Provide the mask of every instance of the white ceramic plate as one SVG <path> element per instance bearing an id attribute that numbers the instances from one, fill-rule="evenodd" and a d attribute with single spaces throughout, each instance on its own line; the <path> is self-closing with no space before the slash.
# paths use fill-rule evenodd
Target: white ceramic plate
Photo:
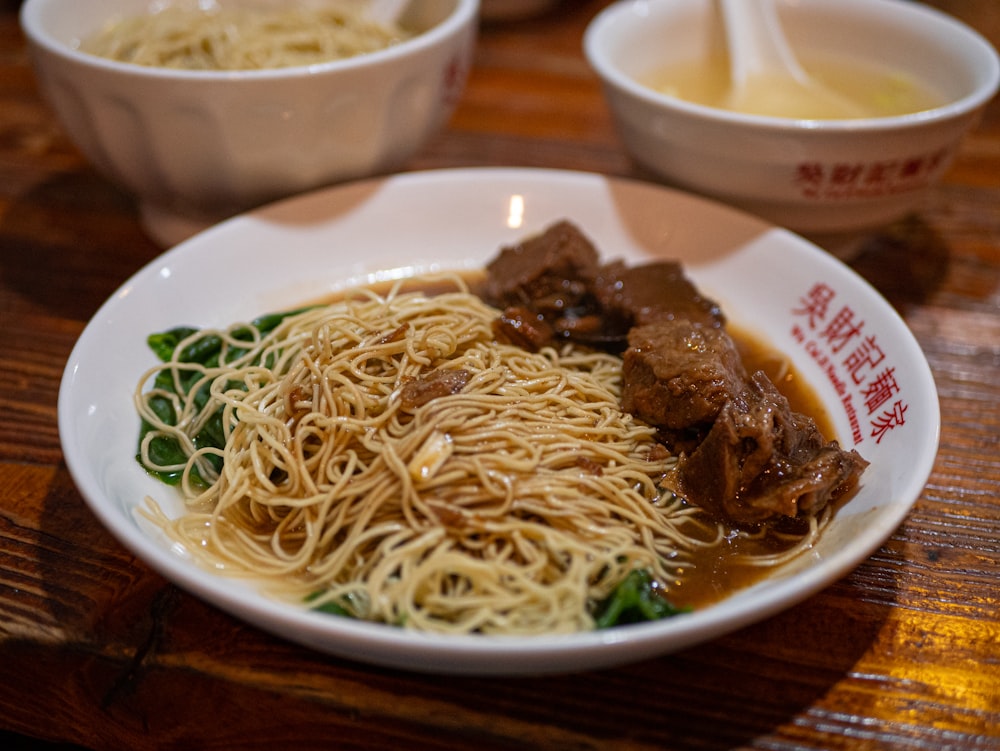
<path id="1" fill-rule="evenodd" d="M 713 638 L 793 605 L 849 572 L 873 552 L 896 528 L 924 487 L 937 450 L 940 416 L 935 387 L 927 362 L 908 328 L 881 296 L 843 264 L 797 236 L 717 204 L 655 186 L 580 173 L 513 169 L 471 169 L 415 173 L 343 186 L 297 198 L 225 222 L 168 251 L 126 282 L 101 308 L 82 334 L 66 367 L 59 399 L 59 424 L 66 461 L 87 503 L 121 543 L 167 578 L 217 606 L 268 631 L 325 652 L 372 663 L 440 673 L 525 674 L 600 668 L 657 655 Z M 826 404 L 843 445 L 856 447 L 871 463 L 858 494 L 842 510 L 813 549 L 766 580 L 701 611 L 668 620 L 589 633 L 534 638 L 442 637 L 301 611 L 266 598 L 250 586 L 197 567 L 134 513 L 148 493 L 174 514 L 181 510 L 172 490 L 149 478 L 134 460 L 138 421 L 131 398 L 136 379 L 156 360 L 144 345 L 147 334 L 177 325 L 222 326 L 313 299 L 345 285 L 445 268 L 477 269 L 503 245 L 540 230 L 561 217 L 575 221 L 605 254 L 638 263 L 660 257 L 679 258 L 700 287 L 720 301 L 731 319 L 764 335 L 795 362 Z"/>

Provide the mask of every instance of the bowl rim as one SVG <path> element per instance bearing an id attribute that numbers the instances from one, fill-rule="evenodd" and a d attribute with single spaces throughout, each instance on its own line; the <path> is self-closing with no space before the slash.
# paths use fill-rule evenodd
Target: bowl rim
<path id="1" fill-rule="evenodd" d="M 429 29 L 389 47 L 351 57 L 304 65 L 248 70 L 191 70 L 149 66 L 119 61 L 85 52 L 57 38 L 43 23 L 40 17 L 41 10 L 45 5 L 60 0 L 24 0 L 19 13 L 19 21 L 22 31 L 30 42 L 74 64 L 122 75 L 129 75 L 147 79 L 157 79 L 198 83 L 286 79 L 374 67 L 436 47 L 458 34 L 478 18 L 480 0 L 454 0 L 455 6 L 443 20 Z"/>
<path id="2" fill-rule="evenodd" d="M 897 130 L 922 126 L 964 116 L 986 104 L 1000 88 L 1000 57 L 991 43 L 976 30 L 962 21 L 935 8 L 902 0 L 868 0 L 858 7 L 889 6 L 893 13 L 908 13 L 927 19 L 965 37 L 981 54 L 984 65 L 982 82 L 969 94 L 930 109 L 899 115 L 863 118 L 827 119 L 787 118 L 738 112 L 695 103 L 657 91 L 620 70 L 612 59 L 603 43 L 603 36 L 614 22 L 632 12 L 647 18 L 647 7 L 657 4 L 658 0 L 617 0 L 596 15 L 587 26 L 583 40 L 583 50 L 588 62 L 606 86 L 611 86 L 651 105 L 675 110 L 690 116 L 720 123 L 755 127 L 762 130 L 799 132 L 812 131 L 828 132 Z M 806 8 L 808 3 L 793 3 L 801 8 Z"/>

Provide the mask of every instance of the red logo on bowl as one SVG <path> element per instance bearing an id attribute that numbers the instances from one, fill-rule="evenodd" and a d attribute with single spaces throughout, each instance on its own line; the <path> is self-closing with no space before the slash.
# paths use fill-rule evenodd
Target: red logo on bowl
<path id="1" fill-rule="evenodd" d="M 453 106 L 457 104 L 463 92 L 470 68 L 470 56 L 467 51 L 452 57 L 442 71 L 442 86 L 441 91 L 442 103 L 446 106 Z"/>
<path id="2" fill-rule="evenodd" d="M 919 189 L 927 185 L 947 165 L 950 149 L 940 149 L 932 152 L 905 157 L 865 162 L 837 162 L 830 164 L 819 162 L 802 162 L 795 167 L 794 183 L 803 197 L 818 200 L 841 200 L 860 199 L 891 195 Z"/>
<path id="3" fill-rule="evenodd" d="M 822 370 L 838 395 L 851 429 L 851 438 L 856 446 L 870 438 L 879 444 L 888 433 L 905 424 L 909 408 L 897 377 L 896 368 L 876 334 L 866 330 L 865 322 L 849 304 L 838 303 L 836 291 L 826 283 L 818 282 L 803 294 L 791 312 L 794 317 L 791 333 L 794 339 Z"/>

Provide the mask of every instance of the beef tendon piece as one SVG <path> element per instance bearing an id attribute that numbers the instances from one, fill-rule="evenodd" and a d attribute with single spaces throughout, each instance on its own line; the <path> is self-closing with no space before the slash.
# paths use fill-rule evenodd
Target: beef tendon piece
<path id="1" fill-rule="evenodd" d="M 815 514 L 853 489 L 868 463 L 855 451 L 845 451 L 834 441 L 826 441 L 811 418 L 792 411 L 787 401 L 763 373 L 757 372 L 743 391 L 725 405 L 705 438 L 690 455 L 682 457 L 671 479 L 675 492 L 716 516 L 742 524 L 754 524 Z"/>
<path id="2" fill-rule="evenodd" d="M 741 524 L 753 524 L 814 514 L 852 488 L 868 463 L 854 451 L 846 451 L 823 437 L 813 419 L 795 411 L 762 371 L 748 377 L 733 339 L 722 329 L 681 320 L 664 318 L 632 329 L 623 361 L 622 408 L 662 430 L 668 443 L 683 452 L 670 479 L 674 491 L 717 517 Z"/>

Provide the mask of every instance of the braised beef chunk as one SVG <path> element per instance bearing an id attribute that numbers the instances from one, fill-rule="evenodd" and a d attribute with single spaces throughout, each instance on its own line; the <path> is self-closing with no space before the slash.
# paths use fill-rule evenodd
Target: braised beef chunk
<path id="1" fill-rule="evenodd" d="M 612 318 L 639 325 L 662 318 L 679 318 L 710 326 L 723 326 L 724 318 L 720 306 L 714 301 L 703 296 L 686 276 L 680 264 L 674 261 L 661 261 L 633 267 L 612 263 L 602 267 L 594 290 L 602 309 Z"/>
<path id="2" fill-rule="evenodd" d="M 742 524 L 752 524 L 815 513 L 854 486 L 868 463 L 855 451 L 843 451 L 836 442 L 827 442 L 811 418 L 792 411 L 787 401 L 763 373 L 758 372 L 722 409 L 707 435 L 694 451 L 679 462 L 673 478 L 676 491 L 689 501 L 720 517 Z"/>
<path id="3" fill-rule="evenodd" d="M 542 315 L 524 307 L 518 306 L 510 306 L 504 310 L 494 322 L 492 327 L 495 338 L 499 341 L 512 344 L 528 351 L 535 352 L 554 340 L 554 331 Z"/>
<path id="4" fill-rule="evenodd" d="M 683 319 L 665 318 L 632 329 L 628 336 L 629 347 L 623 354 L 622 408 L 646 422 L 669 432 L 696 431 L 707 432 L 722 409 L 742 387 L 746 380 L 746 374 L 739 354 L 731 338 L 721 328 L 699 325 Z"/>
<path id="5" fill-rule="evenodd" d="M 661 317 L 684 318 L 716 326 L 723 324 L 722 312 L 715 302 L 701 295 L 676 262 L 664 261 L 630 268 L 620 261 L 600 264 L 597 252 L 590 240 L 573 224 L 563 221 L 517 245 L 505 247 L 487 267 L 487 276 L 481 295 L 489 303 L 505 311 L 504 316 L 514 322 L 515 330 L 524 322 L 536 329 L 529 313 L 533 313 L 548 326 L 553 341 L 568 339 L 615 352 L 623 351 L 630 327 Z M 536 335 L 538 330 L 533 330 L 529 342 L 536 349 L 544 344 Z M 509 325 L 501 324 L 508 341 L 517 341 L 519 334 L 507 336 Z"/>
<path id="6" fill-rule="evenodd" d="M 487 267 L 487 277 L 483 298 L 500 309 L 515 306 L 531 309 L 547 315 L 554 314 L 585 304 L 591 283 L 599 265 L 598 253 L 590 241 L 571 223 L 564 221 L 552 226 L 542 234 L 527 239 L 520 244 L 503 248 L 498 255 Z"/>

